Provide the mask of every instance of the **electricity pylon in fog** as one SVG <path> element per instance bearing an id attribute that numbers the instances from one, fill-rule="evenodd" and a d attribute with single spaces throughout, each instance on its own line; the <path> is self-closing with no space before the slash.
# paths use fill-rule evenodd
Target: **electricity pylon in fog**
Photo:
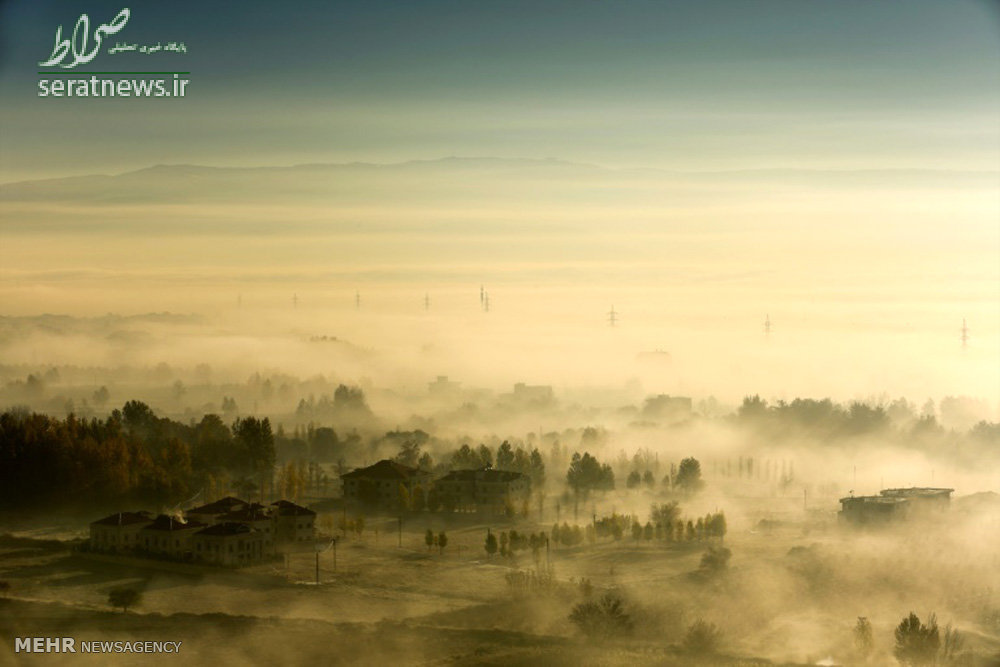
<path id="1" fill-rule="evenodd" d="M 618 314 L 612 304 L 611 310 L 607 314 L 607 319 L 610 327 L 615 327 L 618 321 Z"/>

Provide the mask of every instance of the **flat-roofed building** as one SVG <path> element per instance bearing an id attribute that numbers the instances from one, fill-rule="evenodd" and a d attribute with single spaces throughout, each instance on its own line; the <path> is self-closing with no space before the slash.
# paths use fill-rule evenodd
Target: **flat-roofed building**
<path id="1" fill-rule="evenodd" d="M 857 525 L 881 523 L 941 512 L 949 508 L 952 488 L 909 487 L 903 488 L 887 489 L 880 491 L 879 495 L 867 496 L 852 496 L 839 499 L 842 507 L 838 517 L 843 521 Z"/>

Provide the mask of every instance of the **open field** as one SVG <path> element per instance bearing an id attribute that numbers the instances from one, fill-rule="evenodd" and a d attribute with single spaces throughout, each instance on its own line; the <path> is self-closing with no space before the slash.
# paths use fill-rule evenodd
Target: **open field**
<path id="1" fill-rule="evenodd" d="M 838 527 L 827 512 L 796 513 L 787 498 L 783 521 L 740 521 L 724 541 L 733 554 L 728 570 L 717 575 L 697 574 L 706 543 L 675 545 L 626 538 L 539 551 L 537 564 L 530 551 L 519 552 L 515 559 L 488 556 L 482 548 L 487 524 L 448 529 L 449 543 L 443 553 L 423 545 L 423 529 L 445 530 L 444 518 L 408 518 L 400 538 L 395 519 L 372 519 L 363 535 L 344 538 L 338 542 L 336 572 L 331 549 L 320 554 L 320 585 L 315 585 L 315 556 L 306 553 L 232 573 L 204 568 L 203 574 L 186 574 L 94 561 L 72 551 L 70 542 L 7 535 L 0 542 L 0 577 L 12 586 L 0 612 L 1 637 L 51 635 L 99 639 L 183 640 L 185 658 L 201 665 L 223 659 L 228 664 L 264 664 L 270 648 L 280 644 L 284 663 L 390 661 L 400 664 L 692 664 L 695 658 L 681 650 L 685 628 L 700 617 L 723 629 L 723 650 L 705 664 L 815 664 L 826 657 L 849 665 L 852 626 L 859 615 L 871 618 L 877 648 L 871 664 L 891 664 L 891 630 L 908 611 L 936 612 L 941 622 L 961 625 L 968 647 L 982 657 L 999 653 L 1000 555 L 995 518 L 967 517 L 944 527 L 913 525 L 880 533 L 860 533 Z M 594 642 L 581 637 L 568 614 L 583 598 L 582 579 L 590 581 L 596 598 L 610 590 L 622 595 L 635 627 L 632 637 Z M 124 614 L 107 607 L 108 590 L 126 584 L 144 592 L 141 606 Z M 553 579 L 533 589 L 511 587 L 506 575 L 520 571 L 551 571 Z M 782 499 L 761 499 L 761 513 L 775 516 Z M 547 531 L 552 525 L 520 523 L 518 531 Z M 11 646 L 6 644 L 0 660 L 12 661 Z M 506 529 L 503 519 L 492 530 Z"/>

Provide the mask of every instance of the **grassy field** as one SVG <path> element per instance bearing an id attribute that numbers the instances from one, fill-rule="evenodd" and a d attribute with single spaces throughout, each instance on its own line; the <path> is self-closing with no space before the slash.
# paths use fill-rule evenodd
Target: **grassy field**
<path id="1" fill-rule="evenodd" d="M 512 558 L 488 557 L 483 548 L 487 525 L 468 525 L 448 531 L 449 543 L 443 553 L 424 544 L 424 525 L 412 520 L 399 538 L 394 520 L 372 521 L 362 536 L 345 537 L 338 542 L 335 571 L 332 549 L 320 554 L 319 585 L 315 582 L 315 555 L 304 553 L 235 573 L 209 570 L 199 574 L 184 574 L 89 560 L 72 551 L 70 541 L 8 536 L 0 538 L 0 579 L 11 584 L 6 599 L 0 599 L 0 664 L 59 664 L 55 656 L 14 657 L 12 642 L 16 636 L 72 636 L 81 639 L 129 639 L 182 640 L 184 660 L 196 664 L 330 664 L 666 664 L 853 664 L 852 629 L 858 616 L 871 618 L 876 646 L 869 665 L 892 664 L 892 629 L 911 609 L 922 616 L 936 611 L 940 624 L 955 623 L 981 666 L 1000 650 L 999 629 L 990 624 L 990 611 L 998 607 L 997 537 L 980 535 L 972 540 L 967 525 L 931 531 L 918 527 L 873 534 L 844 531 L 829 521 L 806 520 L 738 525 L 724 541 L 733 555 L 725 572 L 699 575 L 699 562 L 709 543 L 679 545 L 625 539 L 540 550 L 537 564 L 529 549 Z M 582 637 L 568 615 L 586 596 L 580 581 L 588 580 L 594 600 L 609 590 L 622 597 L 633 626 L 630 636 L 596 641 Z M 715 624 L 722 632 L 717 654 L 697 658 L 682 649 L 686 629 L 698 618 Z M 126 613 L 108 607 L 108 590 L 122 585 L 142 590 L 142 604 Z M 507 574 L 521 571 L 550 572 L 545 585 L 529 590 L 509 586 Z M 107 656 L 65 657 L 66 664 L 106 664 Z M 518 531 L 548 530 L 552 525 L 521 524 Z M 162 655 L 155 662 L 177 661 L 177 656 Z M 114 663 L 129 664 L 129 658 L 114 655 Z"/>

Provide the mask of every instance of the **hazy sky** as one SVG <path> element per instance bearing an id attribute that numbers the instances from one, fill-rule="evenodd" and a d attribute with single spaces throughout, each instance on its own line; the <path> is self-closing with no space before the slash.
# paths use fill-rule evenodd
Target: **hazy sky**
<path id="1" fill-rule="evenodd" d="M 996 169 L 1000 163 L 1000 8 L 987 0 L 914 1 L 903 3 L 858 1 L 666 2 L 296 2 L 132 3 L 130 23 L 107 42 L 185 41 L 188 54 L 102 54 L 88 66 L 95 70 L 180 69 L 192 72 L 186 99 L 58 99 L 37 97 L 38 62 L 49 56 L 57 24 L 69 33 L 82 11 L 96 24 L 109 21 L 124 5 L 104 2 L 35 2 L 17 0 L 0 3 L 0 181 L 52 175 L 120 171 L 156 163 L 255 165 L 354 160 L 389 161 L 457 155 L 552 157 L 618 166 L 657 166 L 684 169 L 783 167 Z"/>

